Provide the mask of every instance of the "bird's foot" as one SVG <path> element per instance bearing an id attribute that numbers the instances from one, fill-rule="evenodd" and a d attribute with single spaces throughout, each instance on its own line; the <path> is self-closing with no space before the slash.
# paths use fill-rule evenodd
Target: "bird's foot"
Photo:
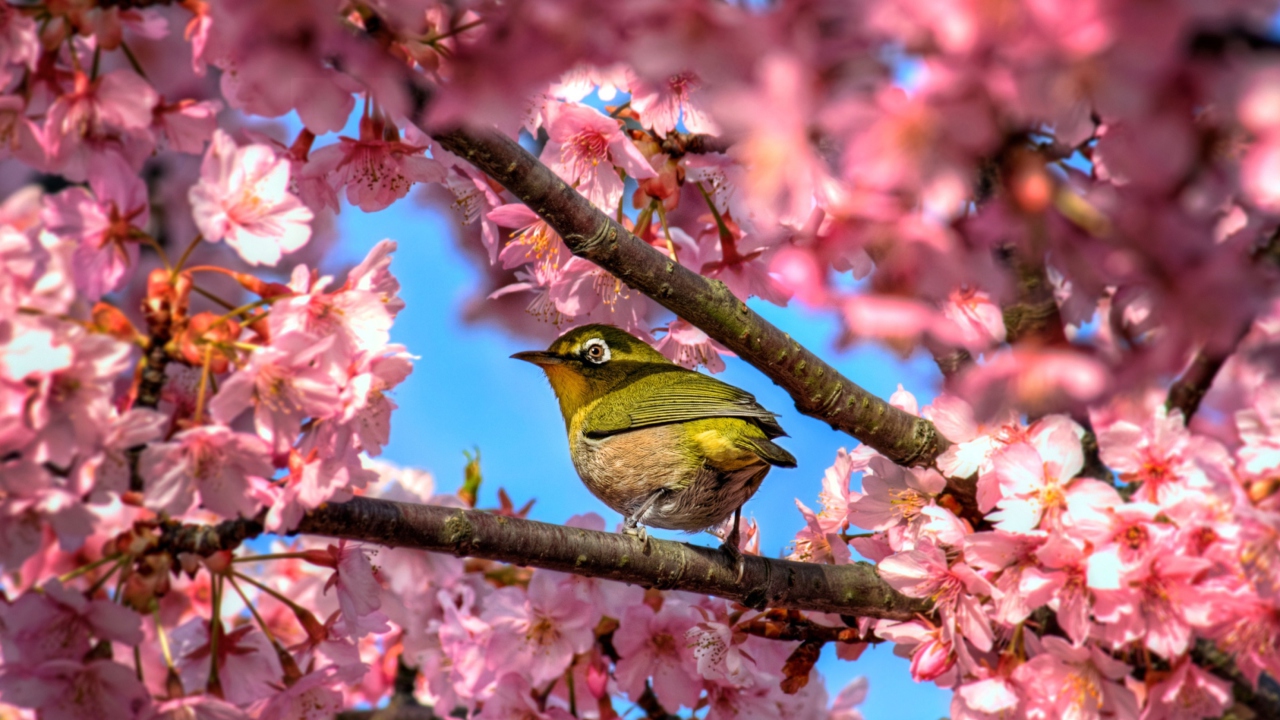
<path id="1" fill-rule="evenodd" d="M 637 537 L 642 542 L 643 551 L 648 555 L 650 548 L 650 541 L 646 526 L 640 525 L 634 518 L 627 518 L 624 522 L 623 533 L 629 535 Z"/>
<path id="2" fill-rule="evenodd" d="M 722 543 L 720 550 L 727 556 L 730 563 L 736 566 L 737 570 L 737 574 L 735 582 L 741 582 L 745 574 L 745 556 L 739 548 L 736 542 L 731 543 L 727 540 Z"/>

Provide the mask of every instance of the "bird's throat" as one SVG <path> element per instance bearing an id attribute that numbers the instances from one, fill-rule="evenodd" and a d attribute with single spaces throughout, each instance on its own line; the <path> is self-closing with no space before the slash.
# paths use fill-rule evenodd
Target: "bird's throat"
<path id="1" fill-rule="evenodd" d="M 566 367 L 557 365 L 542 366 L 557 398 L 567 427 L 571 425 L 574 419 L 588 404 L 592 399 L 591 387 L 586 379 L 580 374 Z"/>

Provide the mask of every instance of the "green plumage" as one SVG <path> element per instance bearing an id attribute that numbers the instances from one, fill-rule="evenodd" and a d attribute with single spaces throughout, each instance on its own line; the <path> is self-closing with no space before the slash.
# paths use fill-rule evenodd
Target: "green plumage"
<path id="1" fill-rule="evenodd" d="M 589 437 L 600 437 L 639 428 L 708 418 L 733 417 L 749 420 L 764 430 L 769 438 L 787 435 L 776 421 L 776 415 L 760 406 L 751 394 L 706 375 L 671 364 L 657 367 L 628 378 L 601 399 L 586 417 L 582 430 Z"/>
<path id="2" fill-rule="evenodd" d="M 610 325 L 588 325 L 568 332 L 553 342 L 547 351 L 517 353 L 514 357 L 542 366 L 558 398 L 569 436 L 570 453 L 578 473 L 592 493 L 627 518 L 627 523 L 693 531 L 713 527 L 735 513 L 756 491 L 771 466 L 796 467 L 795 457 L 771 440 L 785 435 L 774 414 L 761 406 L 751 394 L 709 376 L 675 365 L 646 343 Z"/>

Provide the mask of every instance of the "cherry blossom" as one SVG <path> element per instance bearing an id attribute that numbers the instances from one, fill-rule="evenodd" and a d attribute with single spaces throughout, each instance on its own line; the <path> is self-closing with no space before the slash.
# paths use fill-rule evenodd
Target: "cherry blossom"
<path id="1" fill-rule="evenodd" d="M 277 157 L 272 148 L 256 144 L 240 147 L 225 132 L 217 131 L 201 167 L 201 180 L 190 189 L 189 197 L 197 226 L 209 242 L 225 240 L 247 262 L 254 265 L 275 265 L 285 253 L 293 252 L 304 246 L 310 238 L 312 213 L 288 189 L 290 167 L 286 160 Z"/>
<path id="2" fill-rule="evenodd" d="M 861 720 L 866 681 L 829 689 L 810 662 L 865 662 L 869 642 L 891 643 L 904 672 L 949 694 L 954 719 L 1269 717 L 1255 690 L 1280 674 L 1280 313 L 1274 260 L 1280 199 L 1280 67 L 1271 55 L 1275 2 L 1187 3 L 747 3 L 481 3 L 198 0 L 160 4 L 73 1 L 0 5 L 0 343 L 0 717 L 313 720 L 414 699 L 438 715 L 556 720 L 651 715 Z M 455 211 L 457 257 L 474 265 L 461 316 L 527 338 L 594 321 L 618 325 L 688 369 L 726 370 L 738 353 L 793 393 L 800 409 L 866 441 L 796 470 L 790 558 L 834 576 L 876 577 L 920 606 L 904 614 L 899 596 L 867 617 L 773 607 L 656 587 L 692 582 L 678 573 L 636 585 L 524 566 L 541 560 L 486 538 L 508 562 L 414 551 L 370 526 L 317 537 L 313 520 L 349 503 L 426 503 L 519 525 L 533 501 L 489 487 L 503 473 L 471 465 L 458 493 L 443 473 L 391 466 L 401 387 L 420 361 L 447 350 L 398 326 L 409 299 L 390 239 L 348 258 L 351 217 L 335 223 L 339 193 L 367 213 L 412 202 Z M 784 333 L 804 338 L 820 318 L 837 347 L 858 352 L 837 378 L 800 360 Z M 787 543 L 748 504 L 738 544 L 753 569 Z M 867 370 L 873 345 L 929 375 L 887 380 Z M 581 507 L 565 512 L 565 543 L 606 523 Z M 706 296 L 678 297 L 662 284 L 691 273 L 708 280 Z M 408 274 L 415 286 L 440 281 L 442 268 L 423 265 Z M 754 300 L 784 307 L 795 296 L 805 307 L 780 317 Z M 886 405 L 854 393 L 846 380 L 887 396 Z M 536 505 L 532 517 L 558 523 L 557 508 Z M 1232 673 L 1205 658 L 1230 657 Z"/>
<path id="3" fill-rule="evenodd" d="M 639 179 L 654 177 L 656 173 L 632 142 L 623 134 L 616 121 L 588 107 L 575 105 L 553 106 L 549 111 L 550 118 L 547 124 L 550 140 L 543 152 L 542 157 L 552 169 L 580 190 L 585 197 L 601 207 L 611 211 L 619 205 L 624 184 L 614 168 L 615 164 L 632 178 Z"/>

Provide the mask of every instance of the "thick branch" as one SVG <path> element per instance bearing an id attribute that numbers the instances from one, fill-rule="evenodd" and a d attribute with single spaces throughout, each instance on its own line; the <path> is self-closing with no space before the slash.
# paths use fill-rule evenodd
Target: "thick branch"
<path id="1" fill-rule="evenodd" d="M 651 538 L 646 545 L 633 536 L 567 527 L 470 510 L 359 497 L 347 502 L 323 505 L 305 516 L 297 529 L 298 533 L 376 543 L 390 547 L 417 549 L 492 560 L 651 587 L 713 595 L 758 608 L 773 607 L 905 620 L 930 611 L 930 603 L 901 595 L 879 578 L 873 565 L 865 563 L 837 566 L 744 556 L 741 578 L 737 566 L 720 550 Z M 261 522 L 241 519 L 212 526 L 172 526 L 165 529 L 158 548 L 173 553 L 187 552 L 202 555 L 234 548 L 245 539 L 262 533 Z"/>
<path id="2" fill-rule="evenodd" d="M 1165 406 L 1170 410 L 1180 410 L 1188 423 L 1210 388 L 1218 372 L 1230 356 L 1230 352 L 1222 353 L 1207 353 L 1202 349 L 1196 353 L 1191 363 L 1181 377 L 1176 380 L 1170 388 Z"/>
<path id="3" fill-rule="evenodd" d="M 465 159 L 506 187 L 557 231 L 574 254 L 591 261 L 696 326 L 760 370 L 792 396 L 799 411 L 822 420 L 864 442 L 897 463 L 909 466 L 931 464 L 948 443 L 930 422 L 896 408 L 857 385 L 749 308 L 720 281 L 708 279 L 671 260 L 604 214 L 516 142 L 493 130 L 455 129 L 430 133 L 444 148 Z"/>
<path id="4" fill-rule="evenodd" d="M 1182 411 L 1184 422 L 1190 423 L 1192 417 L 1212 385 L 1218 373 L 1250 330 L 1253 322 L 1249 322 L 1244 324 L 1229 346 L 1215 351 L 1208 348 L 1201 348 L 1195 355 L 1183 375 L 1176 380 L 1170 388 L 1166 401 L 1166 408 L 1171 411 L 1176 409 Z"/>
<path id="5" fill-rule="evenodd" d="M 929 611 L 929 603 L 899 594 L 878 577 L 874 567 L 865 563 L 835 566 L 745 556 L 741 580 L 736 565 L 719 550 L 650 538 L 647 552 L 642 541 L 632 536 L 587 530 L 501 516 L 481 511 L 402 503 L 358 497 L 345 503 L 325 505 L 305 516 L 297 532 L 499 561 L 646 586 L 715 595 L 753 607 L 777 607 L 904 620 Z"/>

